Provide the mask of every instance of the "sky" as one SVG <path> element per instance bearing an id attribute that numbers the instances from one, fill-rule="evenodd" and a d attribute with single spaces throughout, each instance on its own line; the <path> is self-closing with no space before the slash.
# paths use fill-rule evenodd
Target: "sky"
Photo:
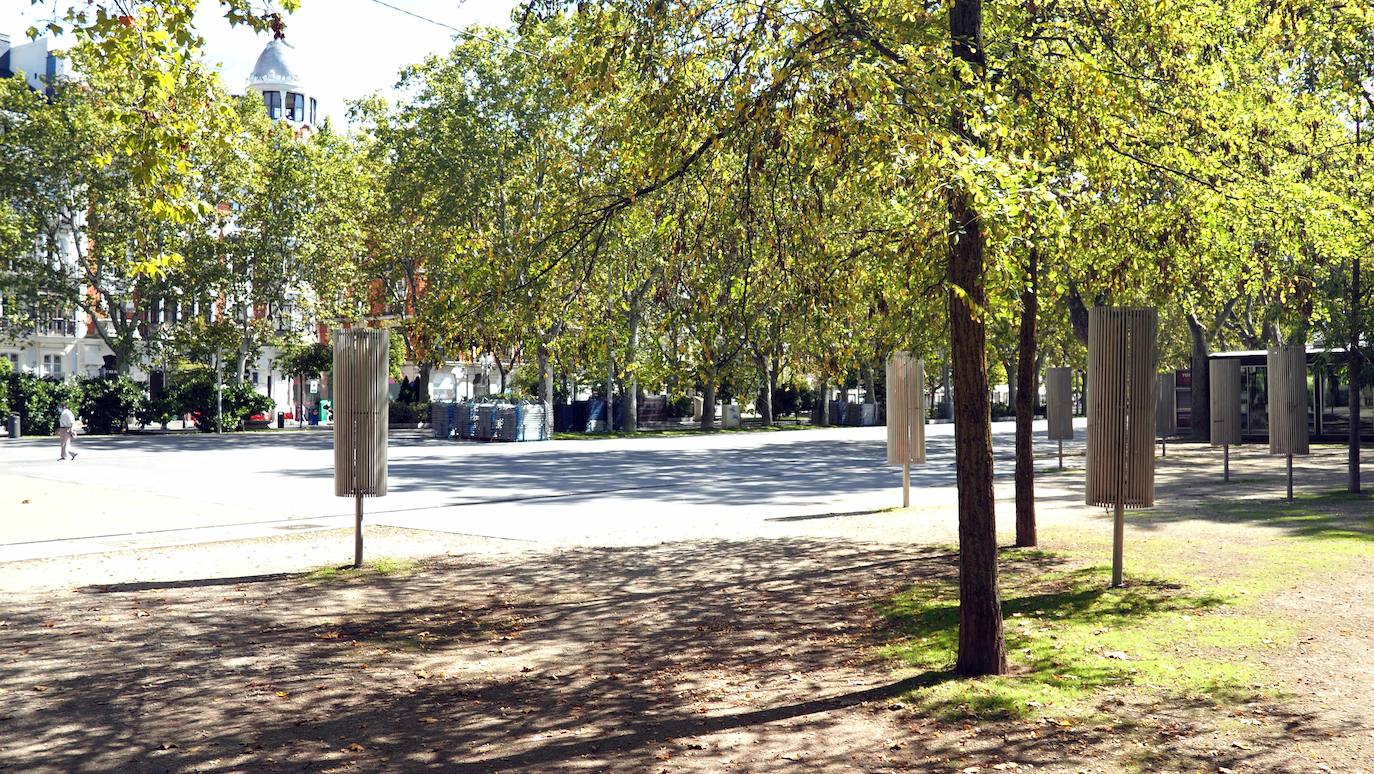
<path id="1" fill-rule="evenodd" d="M 379 90 L 390 96 L 400 68 L 451 48 L 454 32 L 384 6 L 391 5 L 460 29 L 474 23 L 506 27 L 515 0 L 301 0 L 299 10 L 287 18 L 286 41 L 294 47 L 291 64 L 303 78 L 305 89 L 319 100 L 320 110 L 333 118 L 337 126 L 346 120 L 345 100 L 361 97 Z M 196 18 L 197 29 L 206 41 L 204 60 L 217 68 L 228 91 L 241 94 L 257 56 L 271 38 L 270 33 L 259 35 L 245 28 L 231 28 L 223 18 L 217 0 L 200 0 Z M 60 11 L 72 4 L 71 0 L 46 0 L 31 6 L 28 0 L 0 0 L 0 32 L 8 33 L 14 43 L 27 42 L 26 29 L 53 15 L 54 5 Z M 60 48 L 66 43 L 59 37 L 53 47 Z"/>

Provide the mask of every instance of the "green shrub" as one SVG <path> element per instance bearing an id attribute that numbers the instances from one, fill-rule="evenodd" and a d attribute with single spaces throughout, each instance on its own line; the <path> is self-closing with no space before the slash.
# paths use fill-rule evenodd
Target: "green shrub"
<path id="1" fill-rule="evenodd" d="M 168 395 L 145 400 L 134 415 L 141 427 L 156 424 L 164 426 L 181 415 L 180 409 L 175 399 Z"/>
<path id="2" fill-rule="evenodd" d="M 388 409 L 389 422 L 393 424 L 429 422 L 431 418 L 431 404 L 427 402 L 408 402 L 390 401 Z"/>
<path id="3" fill-rule="evenodd" d="M 0 358 L 0 422 L 6 421 L 10 415 L 9 392 L 9 377 L 12 371 L 12 365 L 8 358 Z"/>
<path id="4" fill-rule="evenodd" d="M 87 432 L 95 434 L 109 434 L 115 432 L 123 432 L 128 429 L 128 419 L 138 413 L 147 402 L 144 386 L 126 376 L 90 378 L 78 383 L 81 395 L 77 411 Z"/>
<path id="5" fill-rule="evenodd" d="M 208 369 L 195 368 L 181 371 L 169 392 L 177 414 L 189 413 L 201 432 L 214 432 L 216 428 L 216 391 L 213 373 Z M 241 429 L 245 420 L 254 414 L 270 412 L 276 405 L 270 397 L 256 392 L 251 384 L 224 383 L 222 390 L 223 428 L 228 431 Z"/>
<path id="6" fill-rule="evenodd" d="M 65 400 L 70 408 L 79 406 L 80 388 L 74 383 L 70 383 L 54 377 L 40 377 L 26 373 L 10 373 L 7 380 L 8 401 L 11 411 L 21 416 L 22 433 L 36 435 L 51 435 L 56 431 L 58 405 Z"/>

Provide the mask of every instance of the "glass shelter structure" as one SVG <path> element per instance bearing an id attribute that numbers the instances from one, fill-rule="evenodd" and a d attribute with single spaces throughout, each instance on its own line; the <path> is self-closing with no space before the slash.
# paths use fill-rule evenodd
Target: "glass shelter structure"
<path id="1" fill-rule="evenodd" d="M 1310 438 L 1320 441 L 1343 441 L 1347 439 L 1350 425 L 1349 387 L 1342 378 L 1344 351 L 1308 346 L 1307 351 L 1308 419 Z M 1232 359 L 1240 361 L 1241 417 L 1242 438 L 1247 442 L 1266 442 L 1268 438 L 1268 395 L 1266 350 L 1248 350 L 1212 353 L 1212 359 Z M 1360 393 L 1360 435 L 1365 440 L 1374 441 L 1374 386 L 1365 385 Z"/>

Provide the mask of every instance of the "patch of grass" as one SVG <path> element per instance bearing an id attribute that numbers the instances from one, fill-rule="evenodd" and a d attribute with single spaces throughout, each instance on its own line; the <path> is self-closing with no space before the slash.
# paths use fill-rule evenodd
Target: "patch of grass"
<path id="1" fill-rule="evenodd" d="M 364 563 L 364 567 L 356 568 L 349 566 L 328 566 L 316 569 L 302 576 L 303 580 L 313 582 L 341 580 L 348 580 L 370 576 L 387 576 L 407 573 L 415 569 L 418 563 L 414 560 L 389 557 L 378 557 Z"/>
<path id="2" fill-rule="evenodd" d="M 1011 675 L 975 680 L 947 680 L 914 690 L 909 699 L 927 713 L 946 718 L 1019 718 L 1034 714 L 1055 717 L 1079 715 L 1091 710 L 1090 698 L 1100 690 L 1120 688 L 1172 693 L 1224 704 L 1254 697 L 1262 676 L 1258 669 L 1234 658 L 1235 651 L 1276 643 L 1281 634 L 1267 621 L 1224 611 L 1234 598 L 1216 592 L 1193 589 L 1159 578 L 1129 576 L 1126 588 L 1110 589 L 1108 567 L 1091 567 L 1032 576 L 1027 569 L 1007 574 L 1003 585 L 1005 633 Z M 953 664 L 957 648 L 958 620 L 957 589 L 952 582 L 932 581 L 919 584 L 881 603 L 880 611 L 898 637 L 881 649 L 886 656 L 923 671 L 948 670 Z"/>

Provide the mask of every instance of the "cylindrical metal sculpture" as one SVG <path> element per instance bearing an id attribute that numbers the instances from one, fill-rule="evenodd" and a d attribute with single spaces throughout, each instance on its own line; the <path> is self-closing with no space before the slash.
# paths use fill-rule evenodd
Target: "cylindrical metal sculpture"
<path id="1" fill-rule="evenodd" d="M 1165 440 L 1177 432 L 1176 387 L 1176 374 L 1171 371 L 1157 375 L 1156 388 L 1156 414 L 1155 429 L 1156 435 L 1160 440 L 1161 456 L 1166 455 Z"/>
<path id="2" fill-rule="evenodd" d="M 910 506 L 910 465 L 924 464 L 926 460 L 924 427 L 926 418 L 923 398 L 925 381 L 923 360 L 915 358 L 907 351 L 893 352 L 886 365 L 886 391 L 887 463 L 893 465 L 901 465 L 903 469 L 903 507 Z"/>
<path id="3" fill-rule="evenodd" d="M 1209 402 L 1211 422 L 1210 435 L 1210 444 L 1223 446 L 1223 479 L 1229 482 L 1229 445 L 1241 444 L 1241 413 L 1240 362 L 1233 359 L 1212 359 L 1209 364 Z"/>
<path id="4" fill-rule="evenodd" d="M 1072 395 L 1072 369 L 1067 367 L 1046 368 L 1045 374 L 1047 433 L 1049 439 L 1058 441 L 1059 455 L 1059 467 L 1063 469 L 1063 441 L 1074 439 Z"/>
<path id="5" fill-rule="evenodd" d="M 1292 456 L 1309 454 L 1307 369 L 1305 345 L 1300 343 L 1269 348 L 1267 355 L 1268 418 L 1270 454 L 1286 455 L 1287 465 L 1287 499 L 1292 500 Z"/>
<path id="6" fill-rule="evenodd" d="M 1153 309 L 1138 309 L 1095 307 L 1089 313 L 1087 408 L 1088 419 L 1086 504 L 1114 507 L 1113 586 L 1122 584 L 1122 558 L 1124 543 L 1124 508 L 1153 506 L 1153 441 L 1155 418 L 1157 312 Z"/>
<path id="7" fill-rule="evenodd" d="M 355 568 L 362 565 L 363 541 L 362 536 L 363 498 L 385 496 L 387 492 L 387 462 L 389 333 L 382 329 L 351 329 L 333 331 L 333 385 L 335 402 L 334 447 L 334 480 L 336 497 L 355 497 L 356 516 L 355 533 Z"/>

